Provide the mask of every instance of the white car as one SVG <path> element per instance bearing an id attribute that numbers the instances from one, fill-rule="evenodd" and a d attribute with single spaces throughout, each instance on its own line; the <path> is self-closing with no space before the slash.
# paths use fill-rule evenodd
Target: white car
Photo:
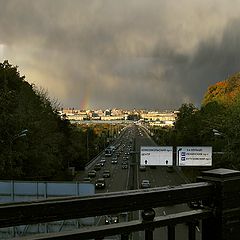
<path id="1" fill-rule="evenodd" d="M 150 188 L 150 181 L 148 180 L 142 180 L 141 184 L 141 188 Z"/>

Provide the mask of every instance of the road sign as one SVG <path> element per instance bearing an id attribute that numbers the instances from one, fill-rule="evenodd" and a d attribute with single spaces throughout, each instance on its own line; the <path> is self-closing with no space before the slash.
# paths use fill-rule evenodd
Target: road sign
<path id="1" fill-rule="evenodd" d="M 180 146 L 178 147 L 177 148 L 177 165 L 180 166 L 212 166 L 212 147 L 208 146 Z"/>
<path id="2" fill-rule="evenodd" d="M 165 146 L 161 147 L 157 146 L 142 146 L 141 148 L 140 161 L 140 165 L 147 166 L 172 166 L 173 164 L 173 147 L 171 146 Z"/>

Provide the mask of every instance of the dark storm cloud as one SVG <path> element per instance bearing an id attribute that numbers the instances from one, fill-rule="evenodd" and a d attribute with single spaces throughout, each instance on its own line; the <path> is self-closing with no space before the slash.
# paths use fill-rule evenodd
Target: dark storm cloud
<path id="1" fill-rule="evenodd" d="M 200 104 L 204 94 L 209 86 L 216 83 L 216 82 L 224 80 L 233 74 L 240 71 L 240 31 L 239 26 L 240 22 L 239 18 L 231 21 L 227 24 L 223 34 L 219 36 L 219 39 L 209 39 L 199 43 L 198 48 L 189 56 L 181 57 L 181 61 L 179 61 L 179 56 L 171 56 L 171 62 L 174 63 L 174 71 L 168 72 L 168 79 L 172 79 L 174 85 L 181 85 L 181 90 L 184 96 L 189 96 L 191 101 L 196 104 Z"/>
<path id="2" fill-rule="evenodd" d="M 91 108 L 103 107 L 142 108 L 160 109 L 177 108 L 184 102 L 192 102 L 198 106 L 209 85 L 224 79 L 230 74 L 240 70 L 239 61 L 239 43 L 240 30 L 238 30 L 239 20 L 240 1 L 234 0 L 230 4 L 223 0 L 198 1 L 186 0 L 177 1 L 173 0 L 166 1 L 124 0 L 120 1 L 108 0 L 70 0 L 43 0 L 39 1 L 23 0 L 0 0 L 0 60 L 7 59 L 14 65 L 18 65 L 22 74 L 26 75 L 27 80 L 48 89 L 50 96 L 57 97 L 64 106 L 84 107 L 87 102 Z"/>

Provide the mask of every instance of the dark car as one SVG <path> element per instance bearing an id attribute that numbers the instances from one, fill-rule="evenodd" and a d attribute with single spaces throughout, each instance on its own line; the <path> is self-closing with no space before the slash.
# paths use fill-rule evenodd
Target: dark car
<path id="1" fill-rule="evenodd" d="M 103 174 L 103 178 L 109 178 L 110 176 L 110 171 L 108 170 L 104 170 Z"/>
<path id="2" fill-rule="evenodd" d="M 88 172 L 88 177 L 92 177 L 90 178 L 95 177 L 96 177 L 96 171 L 94 170 L 92 170 Z"/>
<path id="3" fill-rule="evenodd" d="M 188 203 L 188 206 L 192 209 L 199 209 L 203 208 L 203 206 L 202 201 L 198 200 L 194 201 L 192 201 Z"/>
<path id="4" fill-rule="evenodd" d="M 154 166 L 150 166 L 151 169 L 156 169 L 158 167 Z"/>
<path id="5" fill-rule="evenodd" d="M 101 158 L 100 162 L 98 163 L 102 166 L 104 166 L 105 162 L 106 162 L 105 158 Z"/>
<path id="6" fill-rule="evenodd" d="M 115 157 L 112 157 L 111 163 L 113 164 L 117 164 L 118 162 L 117 158 L 118 159 L 115 155 Z"/>
<path id="7" fill-rule="evenodd" d="M 106 216 L 105 217 L 105 224 L 112 224 L 120 222 L 119 221 L 119 217 L 117 216 L 112 216 L 108 215 Z"/>
<path id="8" fill-rule="evenodd" d="M 128 169 L 128 164 L 124 162 L 122 164 L 122 169 Z"/>
<path id="9" fill-rule="evenodd" d="M 105 183 L 105 179 L 104 178 L 101 178 L 97 179 L 95 183 L 95 187 L 98 189 L 104 189 L 106 184 Z"/>
<path id="10" fill-rule="evenodd" d="M 143 165 L 142 164 L 139 168 L 140 171 L 146 171 L 146 167 Z"/>
<path id="11" fill-rule="evenodd" d="M 101 168 L 101 164 L 97 164 L 94 166 L 94 170 L 99 171 Z"/>
<path id="12" fill-rule="evenodd" d="M 172 166 L 168 166 L 167 168 L 167 172 L 171 173 L 171 172 L 175 171 L 174 170 Z"/>
<path id="13" fill-rule="evenodd" d="M 91 178 L 89 177 L 84 177 L 83 180 L 84 183 L 90 183 L 91 182 Z"/>
<path id="14" fill-rule="evenodd" d="M 101 161 L 99 163 L 101 166 L 102 168 L 104 166 L 105 162 Z"/>

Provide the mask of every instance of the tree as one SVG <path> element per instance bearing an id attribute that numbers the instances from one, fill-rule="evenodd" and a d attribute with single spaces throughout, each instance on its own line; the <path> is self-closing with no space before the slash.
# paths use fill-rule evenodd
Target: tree
<path id="1" fill-rule="evenodd" d="M 84 135 L 68 122 L 60 118 L 57 113 L 57 106 L 56 101 L 52 102 L 48 96 L 46 91 L 28 83 L 22 75 L 17 71 L 17 67 L 11 65 L 6 61 L 0 65 L 0 144 L 0 173 L 2 178 L 23 179 L 57 179 L 61 176 L 66 176 L 69 161 L 82 161 L 80 156 L 83 152 L 82 144 L 83 140 L 82 135 Z M 23 138 L 15 138 L 24 129 L 28 129 L 27 136 Z"/>

